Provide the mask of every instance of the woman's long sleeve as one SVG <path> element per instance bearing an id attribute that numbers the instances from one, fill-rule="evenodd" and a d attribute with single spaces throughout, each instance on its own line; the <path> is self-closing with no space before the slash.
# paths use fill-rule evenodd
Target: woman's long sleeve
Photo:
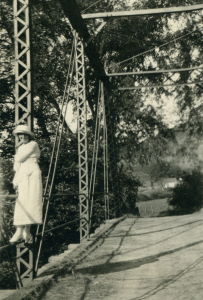
<path id="1" fill-rule="evenodd" d="M 37 146 L 36 142 L 32 141 L 34 142 L 30 142 L 28 146 L 24 149 L 23 148 L 20 152 L 15 155 L 15 162 L 18 163 L 24 162 L 34 151 L 36 146 Z"/>
<path id="2" fill-rule="evenodd" d="M 18 162 L 15 160 L 14 159 L 14 164 L 13 168 L 15 172 L 17 172 L 20 166 L 20 162 Z"/>

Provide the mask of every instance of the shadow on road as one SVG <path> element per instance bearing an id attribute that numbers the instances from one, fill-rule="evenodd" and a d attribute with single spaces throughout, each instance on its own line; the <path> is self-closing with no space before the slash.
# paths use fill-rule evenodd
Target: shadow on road
<path id="1" fill-rule="evenodd" d="M 144 232 L 133 234 L 129 234 L 128 237 L 135 236 L 140 236 L 156 233 L 165 231 L 174 229 L 187 226 L 188 225 L 195 224 L 193 223 L 203 222 L 202 220 L 198 220 L 194 221 L 178 225 L 178 226 L 169 227 L 164 229 L 152 231 Z M 123 235 L 113 235 L 105 237 L 108 239 L 109 238 L 114 238 L 121 237 L 122 239 Z M 125 236 L 126 238 L 126 235 Z"/>
<path id="2" fill-rule="evenodd" d="M 168 251 L 164 251 L 157 254 L 134 260 L 116 262 L 114 263 L 106 262 L 106 263 L 93 266 L 79 269 L 78 267 L 77 272 L 78 272 L 82 274 L 88 274 L 86 273 L 93 275 L 104 274 L 118 272 L 136 268 L 138 268 L 143 265 L 155 262 L 161 257 L 172 254 L 174 253 L 197 245 L 203 243 L 203 240 L 201 240 L 196 242 L 188 244 L 184 246 L 173 249 Z"/>
<path id="3" fill-rule="evenodd" d="M 184 269 L 179 272 L 171 277 L 172 278 L 165 279 L 157 285 L 157 286 L 143 294 L 143 295 L 134 298 L 128 299 L 131 300 L 140 300 L 149 299 L 149 297 L 154 295 L 158 293 L 159 291 L 163 290 L 169 286 L 171 284 L 172 284 L 189 272 L 191 270 L 200 264 L 203 260 L 203 256 L 197 259 L 192 263 Z"/>

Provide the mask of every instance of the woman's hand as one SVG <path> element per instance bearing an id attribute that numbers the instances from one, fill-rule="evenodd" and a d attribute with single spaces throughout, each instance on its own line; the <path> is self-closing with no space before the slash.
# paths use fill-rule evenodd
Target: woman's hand
<path id="1" fill-rule="evenodd" d="M 21 140 L 19 141 L 18 142 L 16 146 L 16 150 L 17 149 L 23 144 L 23 140 Z"/>

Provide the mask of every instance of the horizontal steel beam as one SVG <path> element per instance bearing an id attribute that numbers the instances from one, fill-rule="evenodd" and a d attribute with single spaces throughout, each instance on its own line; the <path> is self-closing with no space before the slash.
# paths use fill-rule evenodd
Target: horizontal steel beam
<path id="1" fill-rule="evenodd" d="M 143 9 L 128 11 L 105 12 L 98 13 L 82 14 L 82 18 L 84 19 L 88 19 L 107 18 L 128 17 L 133 16 L 138 16 L 153 15 L 166 14 L 177 13 L 188 12 L 192 11 L 199 10 L 203 9 L 203 4 L 198 4 L 196 5 L 192 5 L 175 7 L 163 8 L 147 9 Z"/>
<path id="2" fill-rule="evenodd" d="M 195 70 L 199 69 L 203 69 L 203 65 L 198 66 L 185 68 L 169 69 L 152 70 L 146 71 L 135 71 L 129 72 L 111 73 L 107 73 L 107 76 L 111 77 L 120 76 L 138 75 L 152 74 L 167 73 L 182 72 Z"/>
<path id="3" fill-rule="evenodd" d="M 144 89 L 148 89 L 164 87 L 168 87 L 181 86 L 198 85 L 203 84 L 203 80 L 201 83 L 201 81 L 199 82 L 192 82 L 176 84 L 167 84 L 151 85 L 147 85 L 145 86 L 143 85 L 131 87 L 119 87 L 118 90 L 131 90 Z"/>

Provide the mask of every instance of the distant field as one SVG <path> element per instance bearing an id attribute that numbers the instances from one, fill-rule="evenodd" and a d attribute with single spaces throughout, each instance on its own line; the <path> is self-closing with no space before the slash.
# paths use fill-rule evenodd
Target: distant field
<path id="1" fill-rule="evenodd" d="M 137 201 L 146 201 L 160 199 L 164 199 L 170 196 L 171 193 L 170 190 L 166 189 L 163 189 L 164 188 L 160 187 L 161 186 L 153 188 L 149 187 L 140 187 L 138 191 L 138 197 Z"/>
<path id="2" fill-rule="evenodd" d="M 139 209 L 140 215 L 142 217 L 152 217 L 159 216 L 163 215 L 168 211 L 169 207 L 167 200 L 167 198 L 163 199 L 156 199 L 147 201 L 143 201 L 137 202 L 137 205 Z"/>

